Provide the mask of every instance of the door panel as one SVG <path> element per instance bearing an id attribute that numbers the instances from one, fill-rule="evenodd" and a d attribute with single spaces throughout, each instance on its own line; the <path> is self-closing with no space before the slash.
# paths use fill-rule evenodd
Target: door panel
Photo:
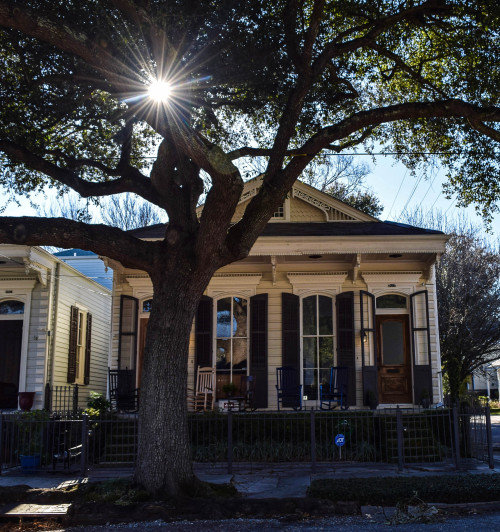
<path id="1" fill-rule="evenodd" d="M 406 403 L 412 401 L 411 386 L 411 368 L 408 315 L 383 315 L 377 317 L 378 347 L 379 403 Z"/>
<path id="2" fill-rule="evenodd" d="M 6 320 L 0 322 L 0 408 L 17 408 L 18 404 L 18 398 L 17 396 L 19 383 L 23 320 Z"/>

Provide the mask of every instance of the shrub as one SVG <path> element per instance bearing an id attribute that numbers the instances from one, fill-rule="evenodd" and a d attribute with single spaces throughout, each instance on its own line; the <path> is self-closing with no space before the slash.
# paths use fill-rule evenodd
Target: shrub
<path id="1" fill-rule="evenodd" d="M 399 502 L 407 500 L 416 495 L 425 502 L 456 503 L 491 501 L 498 500 L 500 496 L 500 476 L 496 475 L 481 474 L 475 475 L 457 474 L 455 475 L 448 475 L 413 477 L 352 478 L 342 479 L 319 479 L 312 482 L 307 493 L 310 497 L 335 501 L 357 501 L 362 505 L 395 505 Z"/>

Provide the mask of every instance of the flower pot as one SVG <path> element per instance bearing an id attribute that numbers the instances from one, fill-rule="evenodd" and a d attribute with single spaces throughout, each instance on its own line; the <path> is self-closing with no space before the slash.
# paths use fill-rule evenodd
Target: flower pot
<path id="1" fill-rule="evenodd" d="M 21 468 L 23 472 L 34 472 L 38 470 L 40 465 L 41 459 L 40 455 L 20 455 Z"/>
<path id="2" fill-rule="evenodd" d="M 34 400 L 35 394 L 35 392 L 20 392 L 18 393 L 19 401 L 19 405 L 20 409 L 24 411 L 28 411 L 32 408 Z"/>

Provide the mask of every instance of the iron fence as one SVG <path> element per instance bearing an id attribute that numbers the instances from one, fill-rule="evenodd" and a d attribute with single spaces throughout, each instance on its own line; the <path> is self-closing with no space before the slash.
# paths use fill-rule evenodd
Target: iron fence
<path id="1" fill-rule="evenodd" d="M 189 413 L 188 425 L 193 461 L 209 463 L 227 468 L 230 473 L 234 463 L 293 462 L 309 463 L 314 472 L 317 463 L 350 462 L 371 462 L 392 463 L 400 470 L 411 464 L 448 463 L 459 469 L 470 459 L 481 460 L 493 467 L 493 457 L 489 408 L 463 410 L 444 408 L 423 410 L 334 411 L 215 413 Z M 99 417 L 90 417 L 86 415 L 56 415 L 41 411 L 5 414 L 0 417 L 0 461 L 3 469 L 21 467 L 28 471 L 43 469 L 78 469 L 83 476 L 89 467 L 134 465 L 137 457 L 138 423 L 136 414 L 108 413 Z M 27 465 L 21 458 L 28 456 L 34 457 Z"/>

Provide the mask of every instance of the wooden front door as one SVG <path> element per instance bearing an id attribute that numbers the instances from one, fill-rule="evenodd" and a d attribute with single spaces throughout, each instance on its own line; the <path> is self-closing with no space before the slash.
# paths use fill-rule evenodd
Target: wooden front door
<path id="1" fill-rule="evenodd" d="M 0 322 L 0 409 L 5 408 L 17 408 L 18 404 L 18 395 L 17 397 L 19 383 L 23 320 L 6 320 Z"/>
<path id="2" fill-rule="evenodd" d="M 379 402 L 383 404 L 412 403 L 410 342 L 409 333 L 409 321 L 407 315 L 378 315 L 377 319 L 378 353 L 378 370 Z"/>

